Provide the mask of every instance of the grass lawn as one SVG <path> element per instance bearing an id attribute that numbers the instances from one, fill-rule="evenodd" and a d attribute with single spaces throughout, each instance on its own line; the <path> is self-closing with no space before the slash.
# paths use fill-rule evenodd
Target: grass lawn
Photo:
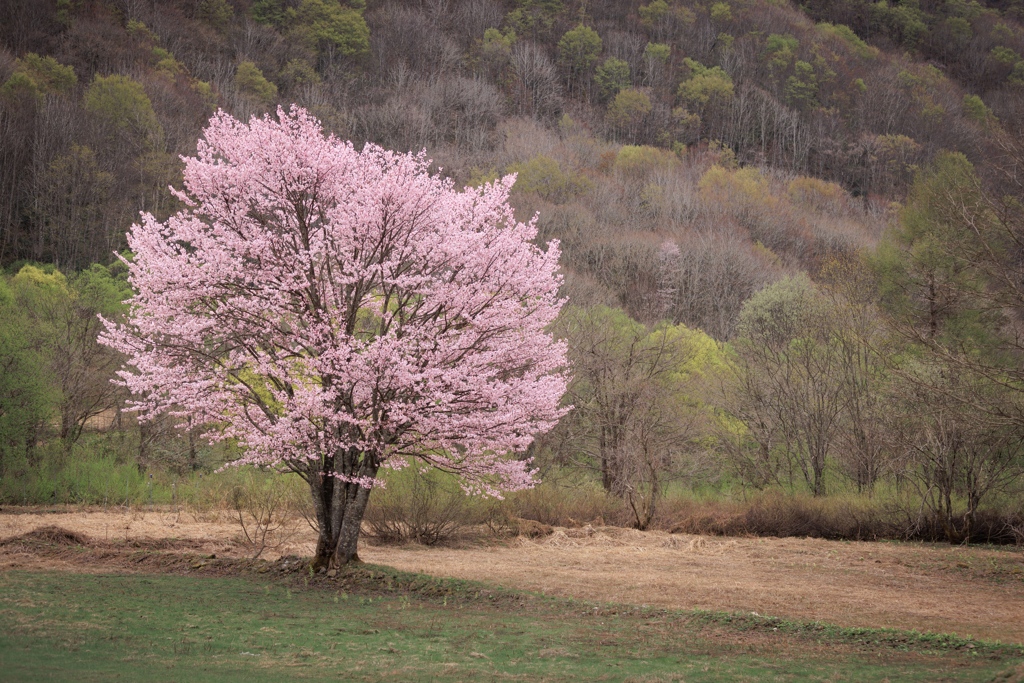
<path id="1" fill-rule="evenodd" d="M 1020 663 L 1020 648 L 896 631 L 846 629 L 738 615 L 649 609 L 588 603 L 508 591 L 469 582 L 441 580 L 368 565 L 331 580 L 297 572 L 285 575 L 254 573 L 222 576 L 108 575 L 21 571 L 0 573 L 0 681 L 246 681 L 328 680 L 349 681 L 646 681 L 986 681 Z"/>

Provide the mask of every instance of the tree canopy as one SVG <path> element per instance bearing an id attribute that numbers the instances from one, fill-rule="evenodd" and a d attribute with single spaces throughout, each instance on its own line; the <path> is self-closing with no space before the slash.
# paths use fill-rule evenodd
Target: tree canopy
<path id="1" fill-rule="evenodd" d="M 560 310 L 557 243 L 543 251 L 529 243 L 536 235 L 535 224 L 517 222 L 507 202 L 513 176 L 464 192 L 429 172 L 423 156 L 390 153 L 370 144 L 357 153 L 351 144 L 323 135 L 319 122 L 299 107 L 244 124 L 221 112 L 211 120 L 195 156 L 186 160 L 181 201 L 189 207 L 163 222 L 147 214 L 128 236 L 135 257 L 128 265 L 135 294 L 131 318 L 125 326 L 110 324 L 102 341 L 128 354 L 132 369 L 120 373 L 144 419 L 164 410 L 210 424 L 209 439 L 234 439 L 244 451 L 240 463 L 282 466 L 303 476 L 312 488 L 320 534 L 316 563 L 345 562 L 356 558 L 356 541 L 369 493 L 382 466 L 401 468 L 412 459 L 461 475 L 467 490 L 493 495 L 533 485 L 528 461 L 509 458 L 558 421 L 564 385 L 565 347 L 544 331 Z"/>

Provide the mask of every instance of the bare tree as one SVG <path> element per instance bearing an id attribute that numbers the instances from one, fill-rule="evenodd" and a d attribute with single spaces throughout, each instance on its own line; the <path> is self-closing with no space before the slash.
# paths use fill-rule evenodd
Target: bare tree
<path id="1" fill-rule="evenodd" d="M 561 87 L 557 69 L 543 49 L 531 42 L 522 41 L 515 44 L 512 49 L 511 58 L 513 77 L 513 97 L 518 114 L 549 120 L 554 118 L 561 111 Z"/>

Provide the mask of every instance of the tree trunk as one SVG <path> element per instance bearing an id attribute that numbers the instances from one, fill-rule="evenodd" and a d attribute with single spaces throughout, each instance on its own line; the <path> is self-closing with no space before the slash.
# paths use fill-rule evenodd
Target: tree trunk
<path id="1" fill-rule="evenodd" d="M 311 563 L 312 569 L 335 568 L 350 562 L 359 562 L 357 547 L 362 521 L 372 490 L 355 483 L 343 481 L 333 476 L 334 458 L 328 458 L 322 467 L 318 467 L 308 477 L 314 504 L 318 530 L 317 546 Z M 350 476 L 375 478 L 378 468 L 374 463 L 363 462 L 357 472 L 352 472 Z M 352 462 L 350 454 L 338 456 Z"/>

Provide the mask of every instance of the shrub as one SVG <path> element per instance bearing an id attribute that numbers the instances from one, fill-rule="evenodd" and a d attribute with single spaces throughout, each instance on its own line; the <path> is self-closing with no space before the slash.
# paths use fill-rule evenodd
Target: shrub
<path id="1" fill-rule="evenodd" d="M 619 151 L 615 158 L 614 169 L 619 172 L 630 176 L 643 177 L 657 170 L 672 169 L 679 166 L 678 156 L 669 151 L 646 145 L 624 145 Z"/>
<path id="2" fill-rule="evenodd" d="M 454 476 L 437 470 L 416 471 L 413 464 L 401 470 L 388 472 L 384 477 L 385 486 L 374 492 L 364 517 L 371 537 L 382 543 L 418 542 L 427 546 L 450 541 L 463 527 L 482 521 L 480 500 L 470 498 L 463 492 Z"/>
<path id="3" fill-rule="evenodd" d="M 535 193 L 546 200 L 558 203 L 566 201 L 590 189 L 590 183 L 586 177 L 563 171 L 557 160 L 545 155 L 539 155 L 526 162 L 510 166 L 506 172 L 518 174 L 514 188 L 516 192 Z"/>
<path id="4" fill-rule="evenodd" d="M 501 528 L 503 524 L 515 533 L 517 527 L 522 527 L 522 519 L 550 526 L 577 527 L 590 523 L 596 525 L 628 525 L 630 517 L 625 504 L 622 500 L 606 493 L 596 482 L 580 481 L 560 481 L 555 478 L 541 484 L 533 489 L 514 493 L 491 507 L 488 519 L 494 527 Z"/>
<path id="5" fill-rule="evenodd" d="M 289 480 L 269 472 L 267 476 L 260 476 L 260 471 L 247 468 L 241 472 L 241 481 L 233 487 L 231 494 L 231 506 L 241 529 L 244 543 L 253 553 L 253 559 L 260 557 L 265 550 L 278 547 L 289 540 L 293 527 L 290 512 L 294 505 L 294 488 L 289 486 Z M 302 501 L 309 496 L 303 492 Z"/>
<path id="6" fill-rule="evenodd" d="M 239 90 L 254 97 L 265 104 L 269 104 L 276 98 L 278 93 L 276 85 L 266 79 L 260 69 L 252 61 L 243 61 L 238 66 L 235 79 L 235 84 Z"/>

